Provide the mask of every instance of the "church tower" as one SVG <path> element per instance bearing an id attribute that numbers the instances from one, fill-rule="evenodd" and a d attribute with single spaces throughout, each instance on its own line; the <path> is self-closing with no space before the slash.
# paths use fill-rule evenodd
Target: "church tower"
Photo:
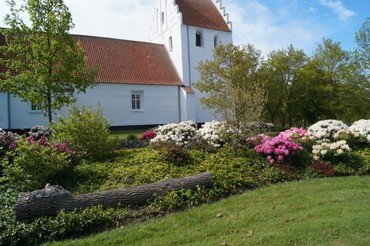
<path id="1" fill-rule="evenodd" d="M 201 95 L 193 86 L 199 79 L 199 73 L 196 68 L 201 61 L 210 60 L 213 58 L 213 50 L 219 44 L 226 44 L 232 42 L 232 24 L 222 4 L 222 0 L 157 0 L 155 5 L 150 37 L 151 41 L 157 43 L 164 44 L 168 51 L 172 61 L 175 66 L 178 73 L 183 82 L 184 86 L 181 93 L 181 120 L 192 120 L 198 123 L 201 123 L 215 119 L 209 112 L 205 111 L 199 101 Z"/>

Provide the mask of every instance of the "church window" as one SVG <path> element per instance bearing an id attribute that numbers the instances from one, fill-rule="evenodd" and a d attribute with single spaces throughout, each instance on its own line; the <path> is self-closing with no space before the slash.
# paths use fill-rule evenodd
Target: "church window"
<path id="1" fill-rule="evenodd" d="M 163 11 L 161 14 L 161 22 L 163 26 L 165 22 L 165 14 Z"/>
<path id="2" fill-rule="evenodd" d="M 172 51 L 173 49 L 173 39 L 171 35 L 169 38 L 169 51 Z"/>
<path id="3" fill-rule="evenodd" d="M 201 47 L 203 46 L 202 37 L 202 32 L 198 31 L 196 33 L 196 45 L 197 47 Z"/>
<path id="4" fill-rule="evenodd" d="M 31 106 L 31 111 L 36 112 L 42 111 L 42 103 L 32 103 Z"/>
<path id="5" fill-rule="evenodd" d="M 218 36 L 215 36 L 214 39 L 214 48 L 215 48 L 220 44 L 220 40 Z"/>
<path id="6" fill-rule="evenodd" d="M 131 94 L 131 100 L 132 110 L 142 110 L 142 102 L 143 92 L 137 91 L 133 91 Z"/>

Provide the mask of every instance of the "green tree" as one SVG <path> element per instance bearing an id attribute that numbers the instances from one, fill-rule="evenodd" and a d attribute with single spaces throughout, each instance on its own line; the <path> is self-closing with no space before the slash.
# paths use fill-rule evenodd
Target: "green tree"
<path id="1" fill-rule="evenodd" d="M 356 54 L 360 64 L 367 75 L 368 77 L 368 73 L 370 69 L 370 17 L 367 17 L 361 28 L 356 34 L 355 40 L 357 44 Z"/>
<path id="2" fill-rule="evenodd" d="M 69 10 L 62 0 L 28 0 L 18 8 L 14 0 L 6 0 L 10 8 L 10 13 L 5 18 L 5 23 L 9 28 L 2 31 L 6 39 L 7 45 L 2 47 L 0 51 L 3 57 L 0 61 L 0 64 L 5 66 L 9 70 L 0 77 L 0 89 L 10 93 L 26 101 L 36 104 L 41 104 L 43 108 L 47 113 L 50 124 L 53 118 L 53 112 L 75 101 L 74 96 L 77 93 L 83 92 L 94 84 L 94 78 L 96 74 L 96 69 L 88 69 L 85 56 L 81 46 L 78 44 L 68 32 L 72 29 L 74 25 Z M 30 25 L 27 25 L 22 18 L 24 11 L 28 14 Z"/>
<path id="3" fill-rule="evenodd" d="M 194 85 L 198 90 L 206 95 L 200 99 L 205 107 L 213 112 L 215 116 L 236 128 L 240 129 L 248 123 L 255 122 L 260 122 L 263 109 L 267 100 L 266 89 L 265 90 L 266 82 L 265 75 L 261 66 L 261 52 L 257 50 L 251 45 L 240 47 L 230 44 L 226 45 L 221 45 L 216 48 L 214 52 L 214 60 L 203 62 L 197 67 L 200 73 L 200 80 Z"/>
<path id="4" fill-rule="evenodd" d="M 308 59 L 303 50 L 298 50 L 291 45 L 286 49 L 272 51 L 268 56 L 267 60 L 264 65 L 264 69 L 266 69 L 268 85 L 267 87 L 269 95 L 266 107 L 267 118 L 273 123 L 275 124 L 278 117 L 281 121 L 281 125 L 287 125 L 292 126 L 297 115 L 296 109 L 298 105 L 296 105 L 299 94 L 297 90 L 297 84 L 300 77 L 299 75 L 301 70 L 304 66 Z"/>
<path id="5" fill-rule="evenodd" d="M 324 39 L 322 43 L 318 45 L 305 71 L 305 76 L 301 80 L 306 81 L 306 85 L 302 86 L 307 90 L 301 90 L 305 98 L 304 100 L 303 108 L 311 104 L 308 100 L 315 100 L 315 107 L 318 111 L 309 117 L 309 122 L 316 118 L 316 120 L 328 118 L 340 119 L 349 122 L 369 116 L 369 89 L 367 80 L 360 68 L 351 58 L 352 54 L 348 51 L 342 49 L 340 43 L 336 43 L 329 39 Z M 305 112 L 305 115 L 309 115 L 310 110 Z M 308 97 L 313 97 L 316 99 L 311 99 Z"/>

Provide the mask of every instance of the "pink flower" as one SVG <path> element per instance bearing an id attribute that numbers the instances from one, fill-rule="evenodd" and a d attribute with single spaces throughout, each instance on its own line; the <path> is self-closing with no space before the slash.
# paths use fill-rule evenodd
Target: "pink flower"
<path id="1" fill-rule="evenodd" d="M 150 140 L 156 137 L 157 134 L 153 131 L 151 130 L 147 130 L 149 131 L 144 132 L 141 137 L 140 140 L 146 141 L 144 140 Z"/>
<path id="2" fill-rule="evenodd" d="M 12 142 L 9 146 L 9 150 L 12 150 L 16 148 L 17 146 L 18 145 L 14 142 Z"/>
<path id="3" fill-rule="evenodd" d="M 298 136 L 303 136 L 305 129 L 291 128 L 293 129 L 282 132 L 277 136 L 273 138 L 268 137 L 264 135 L 262 143 L 255 147 L 255 151 L 260 154 L 266 155 L 268 160 L 271 165 L 273 165 L 277 162 L 283 162 L 286 157 L 299 151 L 303 149 L 299 144 L 293 141 L 291 136 L 292 132 Z"/>

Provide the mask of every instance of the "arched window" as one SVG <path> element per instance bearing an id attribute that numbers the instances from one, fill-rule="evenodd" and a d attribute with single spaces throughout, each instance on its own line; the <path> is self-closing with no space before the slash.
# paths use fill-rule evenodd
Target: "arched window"
<path id="1" fill-rule="evenodd" d="M 196 46 L 198 47 L 202 47 L 203 45 L 203 36 L 201 31 L 197 31 L 196 34 Z"/>
<path id="2" fill-rule="evenodd" d="M 165 21 L 165 15 L 164 10 L 161 14 L 161 24 L 164 25 Z"/>
<path id="3" fill-rule="evenodd" d="M 173 39 L 171 35 L 169 38 L 169 51 L 172 51 L 173 49 Z"/>
<path id="4" fill-rule="evenodd" d="M 220 37 L 216 36 L 214 38 L 214 48 L 215 48 L 221 43 L 219 38 Z"/>

